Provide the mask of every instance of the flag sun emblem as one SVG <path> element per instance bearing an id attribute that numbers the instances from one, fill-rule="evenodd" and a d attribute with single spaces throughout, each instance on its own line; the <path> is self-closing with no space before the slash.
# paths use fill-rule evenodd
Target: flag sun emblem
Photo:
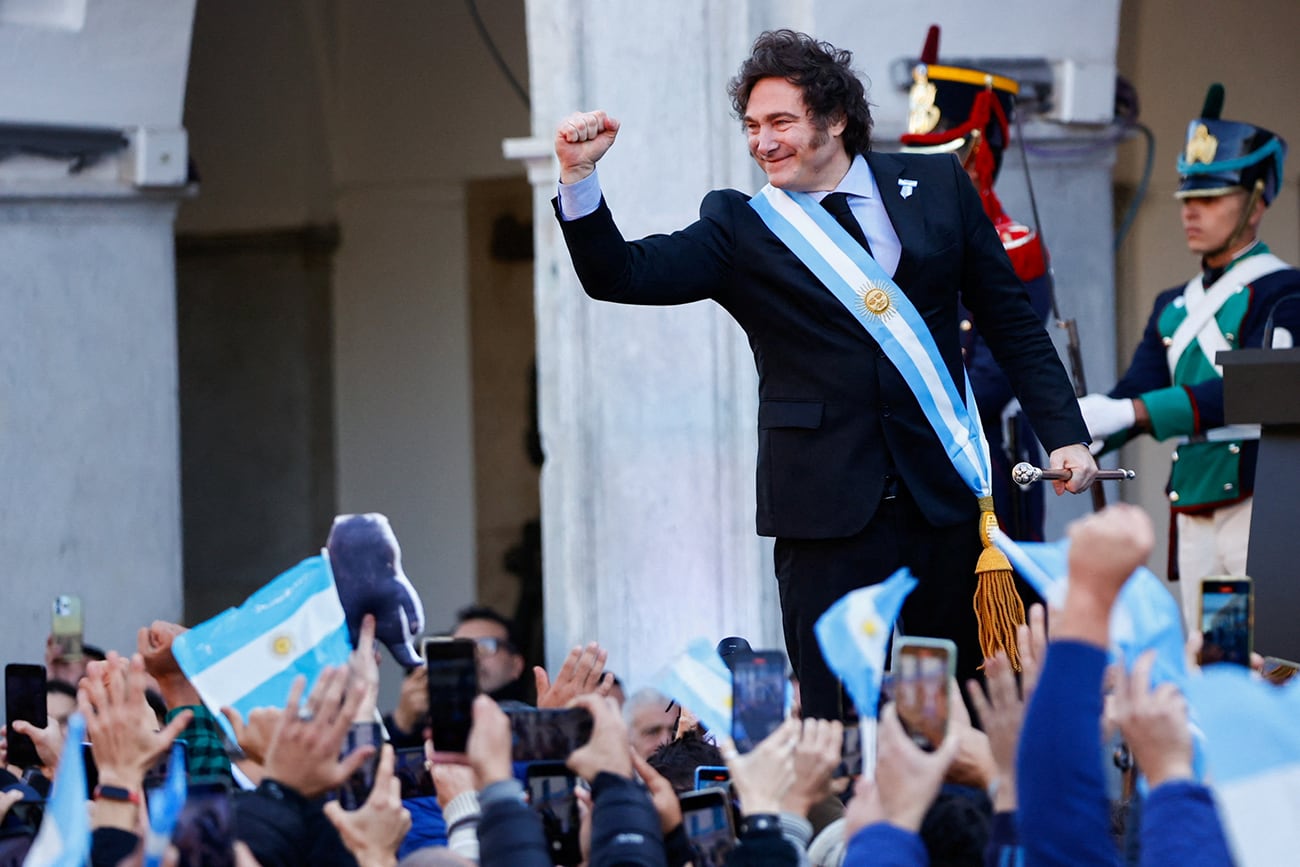
<path id="1" fill-rule="evenodd" d="M 288 634 L 282 634 L 272 638 L 272 652 L 278 656 L 285 656 L 289 655 L 293 648 L 293 640 Z"/>
<path id="2" fill-rule="evenodd" d="M 889 317 L 895 313 L 894 303 L 888 288 L 876 283 L 867 283 L 855 290 L 859 300 L 860 306 L 864 312 L 882 319 Z"/>

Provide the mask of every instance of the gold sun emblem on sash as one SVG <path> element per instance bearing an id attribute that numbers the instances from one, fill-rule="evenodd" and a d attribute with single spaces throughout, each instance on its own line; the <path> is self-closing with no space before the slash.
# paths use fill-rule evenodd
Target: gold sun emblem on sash
<path id="1" fill-rule="evenodd" d="M 855 290 L 858 296 L 861 309 L 866 313 L 881 319 L 887 318 L 895 313 L 894 303 L 889 289 L 883 285 L 869 282 Z"/>
<path id="2" fill-rule="evenodd" d="M 937 90 L 936 86 L 928 81 L 926 67 L 919 63 L 913 70 L 914 83 L 909 91 L 908 134 L 928 134 L 937 126 L 942 113 L 935 105 Z"/>
<path id="3" fill-rule="evenodd" d="M 293 649 L 294 642 L 290 636 L 286 634 L 281 634 L 273 638 L 271 648 L 274 655 L 282 657 L 289 655 Z"/>
<path id="4" fill-rule="evenodd" d="M 1186 151 L 1186 163 L 1193 163 L 1199 162 L 1208 164 L 1213 162 L 1217 151 L 1218 141 L 1216 137 L 1211 134 L 1205 124 L 1199 124 L 1187 142 Z"/>

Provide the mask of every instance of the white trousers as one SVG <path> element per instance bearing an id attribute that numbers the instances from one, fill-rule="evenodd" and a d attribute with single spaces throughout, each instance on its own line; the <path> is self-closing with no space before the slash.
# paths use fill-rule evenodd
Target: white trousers
<path id="1" fill-rule="evenodd" d="M 1213 576 L 1245 576 L 1248 540 L 1253 497 L 1200 515 L 1177 514 L 1177 554 L 1182 603 L 1188 630 L 1199 629 L 1201 579 Z"/>

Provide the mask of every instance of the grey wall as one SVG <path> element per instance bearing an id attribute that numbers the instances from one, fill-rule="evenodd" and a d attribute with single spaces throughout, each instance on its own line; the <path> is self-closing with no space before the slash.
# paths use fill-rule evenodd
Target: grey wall
<path id="1" fill-rule="evenodd" d="M 186 578 L 185 623 L 197 623 L 242 600 L 277 574 L 317 551 L 325 542 L 335 512 L 330 293 L 331 256 L 338 240 L 333 230 L 319 230 L 210 237 L 184 236 L 178 242 L 178 332 L 181 397 L 181 434 Z"/>
<path id="2" fill-rule="evenodd" d="M 181 607 L 178 449 L 171 204 L 117 201 L 0 200 L 0 305 L 8 325 L 0 350 L 0 550 L 3 554 L 6 628 L 0 631 L 0 659 L 41 662 L 54 595 L 68 593 L 82 596 L 87 641 L 110 648 L 134 649 L 136 628 L 154 618 L 177 619 Z"/>
<path id="3" fill-rule="evenodd" d="M 42 661 L 53 596 L 67 592 L 82 596 L 87 641 L 110 648 L 134 649 L 136 628 L 154 618 L 177 619 L 181 608 L 181 561 L 173 229 L 178 188 L 143 189 L 132 185 L 133 150 L 127 148 L 74 173 L 68 159 L 35 155 L 0 154 L 0 305 L 7 333 L 0 343 L 0 536 L 6 628 L 0 631 L 0 657 L 5 661 Z M 188 53 L 193 0 L 117 0 L 111 3 L 0 4 L 0 124 L 101 125 L 133 135 L 139 127 L 177 133 Z"/>

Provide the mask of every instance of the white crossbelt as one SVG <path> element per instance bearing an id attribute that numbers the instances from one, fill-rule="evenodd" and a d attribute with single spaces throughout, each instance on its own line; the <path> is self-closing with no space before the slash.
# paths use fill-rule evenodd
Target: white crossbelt
<path id="1" fill-rule="evenodd" d="M 1193 340 L 1197 341 L 1202 351 L 1220 377 L 1223 369 L 1215 362 L 1217 353 L 1231 348 L 1218 326 L 1216 314 L 1229 297 L 1243 287 L 1264 276 L 1290 267 L 1272 253 L 1262 253 L 1247 258 L 1230 268 L 1208 289 L 1203 288 L 1199 274 L 1187 283 L 1181 296 L 1188 312 L 1172 336 L 1167 352 L 1167 362 L 1172 380 L 1176 380 L 1176 369 L 1180 359 Z"/>

